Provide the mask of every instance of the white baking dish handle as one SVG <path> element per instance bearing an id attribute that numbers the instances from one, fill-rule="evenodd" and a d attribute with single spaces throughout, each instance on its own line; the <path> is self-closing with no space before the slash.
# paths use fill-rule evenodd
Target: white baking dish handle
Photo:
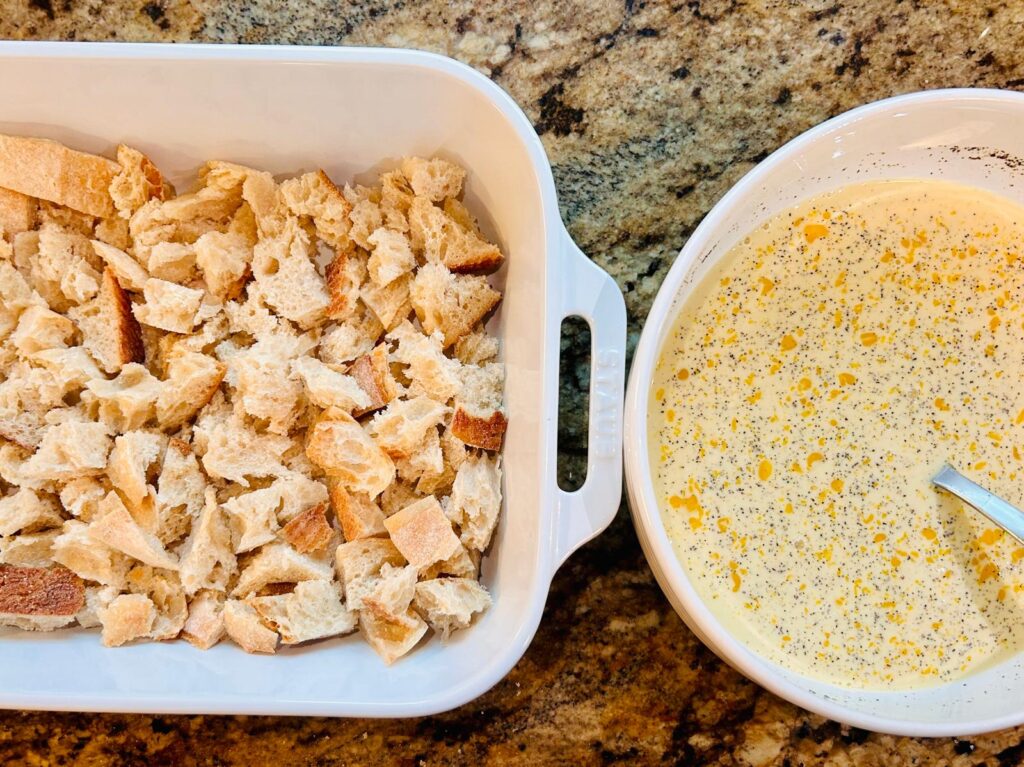
<path id="1" fill-rule="evenodd" d="M 577 315 L 589 324 L 591 332 L 591 362 L 587 473 L 583 486 L 575 492 L 558 491 L 557 544 L 554 561 L 557 569 L 572 552 L 604 530 L 612 521 L 620 505 L 622 481 L 622 422 L 625 369 L 626 315 L 623 295 L 612 277 L 592 262 L 573 241 L 567 231 L 564 235 L 562 278 L 560 288 L 562 298 L 561 319 Z"/>

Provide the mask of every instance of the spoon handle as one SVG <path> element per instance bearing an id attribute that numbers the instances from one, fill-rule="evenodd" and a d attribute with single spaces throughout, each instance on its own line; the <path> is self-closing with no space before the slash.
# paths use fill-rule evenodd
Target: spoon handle
<path id="1" fill-rule="evenodd" d="M 931 479 L 934 484 L 948 491 L 979 511 L 1024 544 L 1024 512 L 964 476 L 947 464 Z"/>

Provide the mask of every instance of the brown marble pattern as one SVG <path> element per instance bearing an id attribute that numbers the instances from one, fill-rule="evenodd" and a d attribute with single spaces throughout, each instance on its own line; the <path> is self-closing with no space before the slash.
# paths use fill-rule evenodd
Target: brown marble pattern
<path id="1" fill-rule="evenodd" d="M 410 46 L 446 53 L 480 68 L 510 92 L 532 118 L 551 156 L 566 224 L 583 249 L 615 276 L 628 298 L 631 348 L 659 283 L 688 234 L 731 184 L 772 150 L 810 126 L 858 104 L 903 92 L 946 86 L 1024 87 L 1024 4 L 997 0 L 849 0 L 804 2 L 771 0 L 581 1 L 433 0 L 418 2 L 299 0 L 0 0 L 0 38 L 237 42 Z M 1015 765 L 1024 763 L 1024 728 L 968 739 L 918 740 L 875 735 L 838 726 L 783 703 L 727 669 L 683 627 L 652 580 L 623 509 L 610 531 L 572 558 L 555 579 L 541 631 L 521 664 L 491 692 L 461 710 L 421 720 L 387 721 L 270 718 L 112 716 L 0 712 L 0 764 L 157 765 L 563 764 L 870 765 Z M 586 429 L 572 404 L 587 373 L 575 335 L 564 343 L 567 411 L 562 429 L 563 475 L 578 475 Z"/>

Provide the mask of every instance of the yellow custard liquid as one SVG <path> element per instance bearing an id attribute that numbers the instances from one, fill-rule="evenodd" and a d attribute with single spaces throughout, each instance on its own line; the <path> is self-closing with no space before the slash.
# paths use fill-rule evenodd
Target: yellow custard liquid
<path id="1" fill-rule="evenodd" d="M 733 248 L 688 301 L 662 351 L 652 386 L 648 425 L 657 498 L 674 548 L 699 593 L 735 635 L 761 656 L 808 676 L 850 688 L 905 689 L 950 682 L 1024 648 L 1024 548 L 971 508 L 931 487 L 929 478 L 946 461 L 1017 506 L 1024 503 L 1024 207 L 984 191 L 943 182 L 914 180 L 863 183 L 812 199 L 770 220 Z"/>

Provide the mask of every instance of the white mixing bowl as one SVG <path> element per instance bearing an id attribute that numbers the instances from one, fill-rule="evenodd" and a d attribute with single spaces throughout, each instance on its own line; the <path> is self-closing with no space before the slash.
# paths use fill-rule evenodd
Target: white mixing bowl
<path id="1" fill-rule="evenodd" d="M 965 89 L 925 92 L 885 100 L 847 112 L 807 132 L 775 152 L 744 177 L 715 206 L 683 248 L 656 297 L 636 351 L 627 394 L 625 417 L 625 454 L 629 499 L 639 539 L 660 585 L 684 621 L 715 653 L 750 679 L 795 704 L 835 720 L 874 731 L 915 736 L 970 735 L 1024 723 L 1024 653 L 960 681 L 917 691 L 868 691 L 843 688 L 808 678 L 761 658 L 730 634 L 702 601 L 672 549 L 655 498 L 648 459 L 647 426 L 649 388 L 658 354 L 682 304 L 704 275 L 742 237 L 770 217 L 808 197 L 855 182 L 903 178 L 935 178 L 972 185 L 1024 203 L 1024 123 L 1024 93 Z"/>

